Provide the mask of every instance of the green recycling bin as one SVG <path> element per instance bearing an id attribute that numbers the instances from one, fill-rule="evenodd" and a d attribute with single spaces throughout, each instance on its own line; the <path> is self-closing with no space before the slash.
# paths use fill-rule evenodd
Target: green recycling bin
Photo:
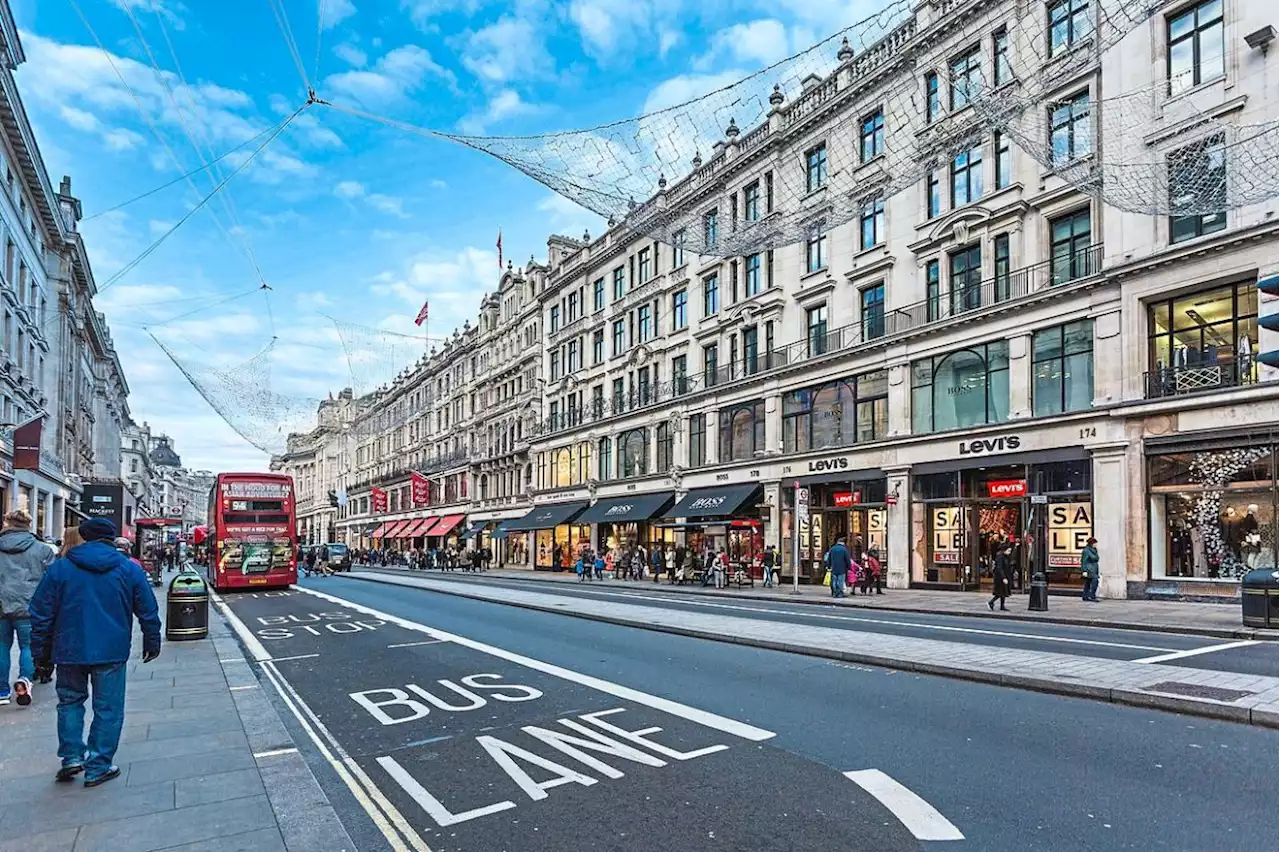
<path id="1" fill-rule="evenodd" d="M 204 579 L 194 571 L 182 570 L 170 583 L 167 596 L 166 641 L 196 640 L 206 638 L 208 634 L 209 612 L 209 593 Z"/>

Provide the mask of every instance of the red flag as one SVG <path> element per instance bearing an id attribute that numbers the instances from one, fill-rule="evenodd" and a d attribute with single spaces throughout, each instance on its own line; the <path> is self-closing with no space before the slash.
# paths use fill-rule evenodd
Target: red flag
<path id="1" fill-rule="evenodd" d="M 430 482 L 428 478 L 420 473 L 413 471 L 411 474 L 411 493 L 412 501 L 415 507 L 429 504 L 430 500 Z"/>
<path id="2" fill-rule="evenodd" d="M 498 264 L 501 271 L 503 268 L 502 233 L 500 228 L 499 230 L 496 244 L 498 256 Z"/>
<path id="3" fill-rule="evenodd" d="M 375 487 L 371 489 L 371 510 L 374 512 L 384 512 L 388 511 L 388 493 L 381 489 Z"/>
<path id="4" fill-rule="evenodd" d="M 40 465 L 40 455 L 43 419 L 43 415 L 16 428 L 13 433 L 13 468 L 21 470 L 38 470 Z"/>
<path id="5" fill-rule="evenodd" d="M 414 322 L 416 326 L 422 326 L 424 322 L 428 319 L 429 309 L 429 301 L 424 301 L 424 303 L 417 315 Z"/>

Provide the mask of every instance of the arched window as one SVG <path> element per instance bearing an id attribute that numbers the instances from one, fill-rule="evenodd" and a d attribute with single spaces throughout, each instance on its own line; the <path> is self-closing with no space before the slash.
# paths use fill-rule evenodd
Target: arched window
<path id="1" fill-rule="evenodd" d="M 648 429 L 640 428 L 628 431 L 619 436 L 618 442 L 618 465 L 620 478 L 629 478 L 643 476 L 648 473 Z"/>
<path id="2" fill-rule="evenodd" d="M 765 437 L 764 400 L 756 400 L 735 405 L 720 411 L 720 461 L 751 459 L 756 452 L 764 449 Z"/>
<path id="3" fill-rule="evenodd" d="M 571 452 L 569 448 L 563 448 L 553 452 L 552 475 L 552 482 L 551 487 L 565 487 L 572 484 L 573 461 Z"/>
<path id="4" fill-rule="evenodd" d="M 1003 422 L 1008 418 L 1009 400 L 1009 369 L 1007 340 L 960 350 L 935 358 L 915 362 L 912 366 L 912 405 L 913 431 L 919 434 L 982 424 Z"/>
<path id="5" fill-rule="evenodd" d="M 613 443 L 611 438 L 604 437 L 599 440 L 598 446 L 599 478 L 602 481 L 608 481 L 613 479 Z"/>
<path id="6" fill-rule="evenodd" d="M 479 500 L 487 500 L 489 495 L 488 478 L 485 474 L 479 477 Z"/>

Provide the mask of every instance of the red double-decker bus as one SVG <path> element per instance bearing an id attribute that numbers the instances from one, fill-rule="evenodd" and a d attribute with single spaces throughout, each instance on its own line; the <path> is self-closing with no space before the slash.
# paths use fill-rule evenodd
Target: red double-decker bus
<path id="1" fill-rule="evenodd" d="M 221 473 L 216 477 L 209 499 L 209 582 L 217 590 L 286 587 L 297 582 L 297 551 L 294 491 L 291 476 L 271 473 Z"/>

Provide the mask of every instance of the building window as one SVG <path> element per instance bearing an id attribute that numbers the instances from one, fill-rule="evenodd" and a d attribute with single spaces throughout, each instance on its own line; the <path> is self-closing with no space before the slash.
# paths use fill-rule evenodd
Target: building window
<path id="1" fill-rule="evenodd" d="M 1007 134 L 996 130 L 993 139 L 995 154 L 995 186 L 997 190 L 1005 188 L 1011 183 L 1012 171 L 1012 155 L 1011 148 Z"/>
<path id="2" fill-rule="evenodd" d="M 647 282 L 652 276 L 651 263 L 651 250 L 647 247 L 640 250 L 638 256 L 639 282 L 643 284 Z"/>
<path id="3" fill-rule="evenodd" d="M 748 298 L 758 294 L 762 291 L 761 278 L 761 255 L 757 253 L 748 256 L 744 259 L 745 293 Z"/>
<path id="4" fill-rule="evenodd" d="M 711 344 L 703 347 L 703 383 L 705 387 L 710 387 L 716 384 L 718 369 L 718 344 Z"/>
<path id="5" fill-rule="evenodd" d="M 994 293 L 994 299 L 998 302 L 1008 299 L 1011 295 L 1011 278 L 1010 274 L 1011 266 L 1010 243 L 1009 234 L 998 234 L 993 241 L 995 270 Z"/>
<path id="6" fill-rule="evenodd" d="M 1004 422 L 1008 419 L 1009 399 L 1009 366 L 1007 341 L 998 341 L 955 351 L 946 355 L 917 361 L 912 364 L 912 407 L 913 431 L 918 434 Z"/>
<path id="7" fill-rule="evenodd" d="M 824 143 L 806 152 L 806 192 L 813 192 L 826 185 L 828 174 L 827 147 Z"/>
<path id="8" fill-rule="evenodd" d="M 706 414 L 693 414 L 689 419 L 689 456 L 688 460 L 690 469 L 697 469 L 707 464 L 706 445 Z"/>
<path id="9" fill-rule="evenodd" d="M 681 228 L 673 233 L 672 238 L 672 265 L 673 269 L 679 268 L 685 264 L 685 247 L 687 236 L 685 229 Z"/>
<path id="10" fill-rule="evenodd" d="M 884 282 L 860 290 L 862 333 L 863 340 L 870 340 L 883 336 L 885 332 L 885 287 Z"/>
<path id="11" fill-rule="evenodd" d="M 704 316 L 710 316 L 719 312 L 719 305 L 718 275 L 712 274 L 703 280 L 704 311 L 703 312 Z"/>
<path id="12" fill-rule="evenodd" d="M 966 106 L 979 94 L 981 80 L 981 50 L 976 46 L 950 62 L 950 108 L 953 112 Z"/>
<path id="13" fill-rule="evenodd" d="M 1050 56 L 1056 56 L 1088 38 L 1092 31 L 1092 25 L 1088 0 L 1056 0 L 1048 8 L 1048 21 Z"/>
<path id="14" fill-rule="evenodd" d="M 861 210 L 860 219 L 860 249 L 866 250 L 882 243 L 886 237 L 885 208 L 885 198 L 881 197 L 864 203 Z"/>
<path id="15" fill-rule="evenodd" d="M 648 430 L 642 427 L 630 430 L 618 436 L 618 476 L 623 479 L 644 476 L 648 474 L 648 457 L 649 449 Z"/>
<path id="16" fill-rule="evenodd" d="M 806 322 L 809 357 L 814 357 L 826 353 L 828 349 L 828 335 L 827 306 L 823 304 L 806 310 Z"/>
<path id="17" fill-rule="evenodd" d="M 714 208 L 703 214 L 704 245 L 708 248 L 713 248 L 717 245 L 718 239 L 718 210 Z"/>
<path id="18" fill-rule="evenodd" d="M 864 117 L 861 124 L 861 141 L 860 148 L 861 160 L 864 164 L 884 152 L 884 118 L 882 109 L 876 109 L 874 112 Z"/>
<path id="19" fill-rule="evenodd" d="M 983 193 L 982 164 L 982 147 L 979 145 L 956 156 L 951 165 L 951 205 L 954 209 L 980 199 Z"/>
<path id="20" fill-rule="evenodd" d="M 622 413 L 626 411 L 626 404 L 625 381 L 621 376 L 612 380 L 612 406 L 614 414 Z"/>
<path id="21" fill-rule="evenodd" d="M 620 266 L 613 270 L 612 287 L 612 297 L 614 301 L 621 299 L 625 292 L 625 268 Z"/>
<path id="22" fill-rule="evenodd" d="M 683 354 L 672 358 L 672 382 L 675 395 L 683 395 L 689 391 L 689 387 L 687 363 L 687 356 Z"/>
<path id="23" fill-rule="evenodd" d="M 686 328 L 688 324 L 687 303 L 687 290 L 680 290 L 672 294 L 672 310 L 673 330 Z"/>
<path id="24" fill-rule="evenodd" d="M 1224 138 L 1223 134 L 1216 134 L 1171 153 L 1168 158 L 1169 205 L 1172 210 L 1191 208 L 1202 212 L 1171 216 L 1169 222 L 1171 244 L 1226 229 L 1226 197 L 1227 181 Z"/>
<path id="25" fill-rule="evenodd" d="M 1223 10 L 1222 0 L 1206 0 L 1168 20 L 1168 67 L 1169 93 L 1174 94 L 1220 77 L 1225 73 Z"/>
<path id="26" fill-rule="evenodd" d="M 759 182 L 757 181 L 748 185 L 743 191 L 743 218 L 747 221 L 757 221 L 760 217 L 760 189 Z"/>
<path id="27" fill-rule="evenodd" d="M 940 215 L 942 208 L 941 178 L 939 170 L 929 170 L 927 177 L 927 219 L 933 219 Z"/>
<path id="28" fill-rule="evenodd" d="M 550 307 L 549 331 L 553 334 L 559 330 L 560 324 L 560 310 L 558 305 L 554 305 Z"/>
<path id="29" fill-rule="evenodd" d="M 884 438 L 888 432 L 888 374 L 883 370 L 784 393 L 783 398 L 783 450 L 786 454 L 848 446 Z"/>
<path id="30" fill-rule="evenodd" d="M 603 278 L 596 280 L 593 284 L 593 309 L 597 312 L 603 310 L 605 306 L 605 286 Z"/>
<path id="31" fill-rule="evenodd" d="M 669 422 L 665 421 L 657 424 L 656 429 L 656 440 L 657 468 L 659 472 L 669 471 L 673 467 L 674 437 L 673 431 Z"/>
<path id="32" fill-rule="evenodd" d="M 567 346 L 567 358 L 568 362 L 567 373 L 571 374 L 577 371 L 580 367 L 579 358 L 580 354 L 579 350 L 580 346 L 578 338 L 570 341 Z"/>
<path id="33" fill-rule="evenodd" d="M 742 333 L 743 355 L 743 375 L 754 375 L 759 369 L 758 327 L 753 325 L 744 328 Z"/>
<path id="34" fill-rule="evenodd" d="M 1054 284 L 1059 284 L 1096 274 L 1097 261 L 1091 248 L 1091 223 L 1090 212 L 1087 207 L 1050 221 L 1052 275 Z"/>
<path id="35" fill-rule="evenodd" d="M 1009 41 L 1007 29 L 1002 27 L 993 34 L 993 60 L 994 76 L 993 81 L 996 86 L 1002 85 L 1012 79 L 1012 70 L 1009 57 Z"/>
<path id="36" fill-rule="evenodd" d="M 936 260 L 931 260 L 926 263 L 926 313 L 928 322 L 936 321 L 940 316 L 941 293 L 940 274 L 940 263 Z"/>
<path id="37" fill-rule="evenodd" d="M 1033 382 L 1032 395 L 1034 416 L 1043 416 L 1092 408 L 1094 391 L 1093 354 L 1093 320 L 1087 319 L 1064 325 L 1035 332 L 1033 336 Z"/>
<path id="38" fill-rule="evenodd" d="M 1168 396 L 1252 383 L 1258 380 L 1257 356 L 1259 341 L 1257 287 L 1253 281 L 1195 292 L 1172 299 L 1149 303 L 1149 350 L 1148 397 Z"/>
<path id="39" fill-rule="evenodd" d="M 1050 141 L 1052 162 L 1056 166 L 1063 165 L 1091 153 L 1091 138 L 1092 134 L 1089 92 L 1085 91 L 1074 96 L 1069 100 L 1059 102 L 1050 109 Z"/>
<path id="40" fill-rule="evenodd" d="M 625 333 L 626 329 L 624 320 L 615 320 L 612 326 L 612 343 L 613 349 L 612 354 L 615 356 L 621 355 L 626 349 L 625 340 Z"/>
<path id="41" fill-rule="evenodd" d="M 597 365 L 602 363 L 604 359 L 604 332 L 602 328 L 593 332 L 592 347 L 592 352 L 593 364 Z"/>
<path id="42" fill-rule="evenodd" d="M 931 123 L 941 116 L 941 107 L 939 77 L 935 72 L 930 72 L 925 75 L 926 103 L 926 122 Z"/>
<path id="43" fill-rule="evenodd" d="M 647 304 L 639 307 L 636 312 L 638 335 L 638 342 L 645 343 L 652 337 L 652 326 L 651 307 Z"/>
<path id="44" fill-rule="evenodd" d="M 826 253 L 827 237 L 825 230 L 825 223 L 819 222 L 809 228 L 809 235 L 806 242 L 806 268 L 808 273 L 815 273 L 826 267 L 827 263 Z"/>
<path id="45" fill-rule="evenodd" d="M 735 405 L 719 411 L 719 421 L 720 461 L 748 460 L 765 449 L 765 405 L 763 400 L 756 400 Z"/>
<path id="46" fill-rule="evenodd" d="M 611 438 L 607 437 L 602 437 L 598 443 L 598 453 L 599 479 L 602 481 L 608 481 L 614 479 L 613 470 L 613 442 Z"/>
<path id="47" fill-rule="evenodd" d="M 955 315 L 981 307 L 982 301 L 981 292 L 982 257 L 980 243 L 951 254 L 950 260 L 951 313 Z"/>

